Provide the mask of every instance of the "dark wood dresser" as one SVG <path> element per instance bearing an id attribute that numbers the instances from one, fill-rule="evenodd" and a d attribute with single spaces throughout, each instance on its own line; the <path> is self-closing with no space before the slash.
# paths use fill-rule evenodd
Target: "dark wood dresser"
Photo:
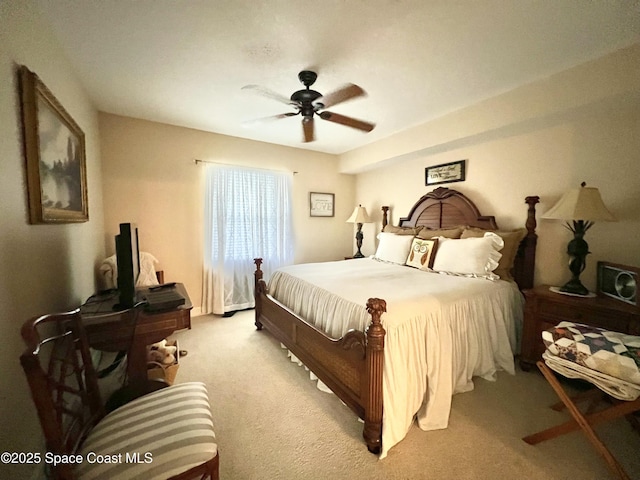
<path id="1" fill-rule="evenodd" d="M 523 292 L 526 300 L 520 359 L 520 365 L 523 370 L 530 370 L 540 358 L 545 349 L 541 336 L 542 331 L 552 327 L 563 321 L 581 323 L 623 333 L 634 335 L 640 335 L 640 308 L 605 296 L 601 297 L 587 298 L 568 296 L 550 291 L 548 285 L 542 285 Z"/>

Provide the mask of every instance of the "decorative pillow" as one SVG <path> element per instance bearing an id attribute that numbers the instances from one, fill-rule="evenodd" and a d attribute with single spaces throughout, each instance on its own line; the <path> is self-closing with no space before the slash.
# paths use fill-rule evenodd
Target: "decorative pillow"
<path id="1" fill-rule="evenodd" d="M 438 237 L 438 248 L 433 265 L 432 270 L 442 273 L 487 278 L 493 280 L 499 279 L 493 272 L 497 268 L 501 255 L 500 251 L 504 245 L 502 238 L 493 232 L 486 232 L 483 238 L 450 239 L 443 237 Z"/>
<path id="2" fill-rule="evenodd" d="M 399 235 L 392 233 L 382 232 L 378 234 L 379 243 L 374 257 L 375 259 L 392 263 L 404 265 L 407 259 L 413 238 L 411 235 Z"/>
<path id="3" fill-rule="evenodd" d="M 412 242 L 408 258 L 406 260 L 406 265 L 417 268 L 429 268 L 432 266 L 438 241 L 437 239 L 429 239 L 429 240 L 418 238 L 414 238 Z"/>
<path id="4" fill-rule="evenodd" d="M 520 243 L 527 236 L 527 230 L 524 228 L 511 231 L 492 231 L 502 238 L 504 242 L 504 246 L 501 251 L 502 255 L 499 264 L 494 273 L 502 279 L 509 280 L 513 280 L 511 273 Z M 475 227 L 466 227 L 462 233 L 461 238 L 482 237 L 488 231 Z"/>
<path id="5" fill-rule="evenodd" d="M 414 236 L 420 231 L 422 227 L 400 227 L 391 225 L 387 225 L 383 228 L 383 232 L 388 233 L 393 233 L 399 235 L 409 235 Z"/>
<path id="6" fill-rule="evenodd" d="M 457 239 L 461 238 L 461 234 L 465 228 L 463 225 L 458 227 L 451 228 L 445 229 L 436 229 L 422 228 L 422 230 L 416 235 L 420 238 L 425 239 L 429 239 L 437 237 L 444 237 L 453 239 Z"/>

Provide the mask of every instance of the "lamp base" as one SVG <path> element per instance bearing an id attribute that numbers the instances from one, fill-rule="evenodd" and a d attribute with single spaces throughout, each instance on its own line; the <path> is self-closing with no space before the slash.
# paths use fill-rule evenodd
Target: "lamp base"
<path id="1" fill-rule="evenodd" d="M 587 296 L 589 293 L 588 289 L 582 285 L 582 284 L 576 277 L 568 282 L 563 286 L 560 289 L 561 292 L 566 293 L 573 294 L 571 295 Z"/>
<path id="2" fill-rule="evenodd" d="M 357 227 L 356 240 L 357 251 L 354 255 L 354 258 L 364 258 L 364 256 L 361 252 L 362 243 L 363 239 L 363 234 L 361 230 L 362 228 L 362 223 L 357 223 Z"/>
<path id="3" fill-rule="evenodd" d="M 579 277 L 585 268 L 586 264 L 586 258 L 589 253 L 589 248 L 587 243 L 583 238 L 585 233 L 592 224 L 581 220 L 575 220 L 572 227 L 569 223 L 567 228 L 574 232 L 574 237 L 569 243 L 567 247 L 567 252 L 571 258 L 569 265 L 572 277 L 565 285 L 560 288 L 561 293 L 579 296 L 588 296 L 589 292 L 587 288 L 581 283 Z"/>
<path id="4" fill-rule="evenodd" d="M 593 298 L 597 296 L 596 294 L 592 292 L 587 292 L 589 293 L 585 295 L 581 295 L 562 291 L 562 287 L 550 286 L 549 289 L 550 291 L 558 294 L 576 297 L 587 298 Z"/>

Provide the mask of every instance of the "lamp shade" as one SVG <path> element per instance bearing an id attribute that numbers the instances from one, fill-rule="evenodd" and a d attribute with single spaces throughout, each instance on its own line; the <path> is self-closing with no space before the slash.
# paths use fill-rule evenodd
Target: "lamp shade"
<path id="1" fill-rule="evenodd" d="M 354 210 L 351 216 L 347 219 L 346 223 L 371 223 L 370 219 L 365 208 L 359 205 Z"/>
<path id="2" fill-rule="evenodd" d="M 616 219 L 606 207 L 597 188 L 593 187 L 586 187 L 584 181 L 580 188 L 573 189 L 565 193 L 556 204 L 543 215 L 542 218 L 550 219 L 571 220 L 580 220 L 592 222 L 597 221 L 616 221 Z"/>

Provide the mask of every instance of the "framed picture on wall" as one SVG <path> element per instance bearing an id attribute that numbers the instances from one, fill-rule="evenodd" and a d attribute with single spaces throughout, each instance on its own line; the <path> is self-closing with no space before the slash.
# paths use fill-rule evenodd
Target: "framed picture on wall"
<path id="1" fill-rule="evenodd" d="M 29 220 L 31 224 L 50 223 L 71 223 L 88 221 L 85 145 L 84 133 L 47 87 L 42 82 L 37 75 L 23 66 L 19 70 L 24 150 L 25 154 L 29 211 Z"/>
<path id="2" fill-rule="evenodd" d="M 310 192 L 310 217 L 333 217 L 335 213 L 334 205 L 335 195 L 331 193 L 326 193 Z"/>
<path id="3" fill-rule="evenodd" d="M 425 186 L 440 184 L 458 182 L 465 180 L 465 167 L 466 159 L 425 168 Z"/>

